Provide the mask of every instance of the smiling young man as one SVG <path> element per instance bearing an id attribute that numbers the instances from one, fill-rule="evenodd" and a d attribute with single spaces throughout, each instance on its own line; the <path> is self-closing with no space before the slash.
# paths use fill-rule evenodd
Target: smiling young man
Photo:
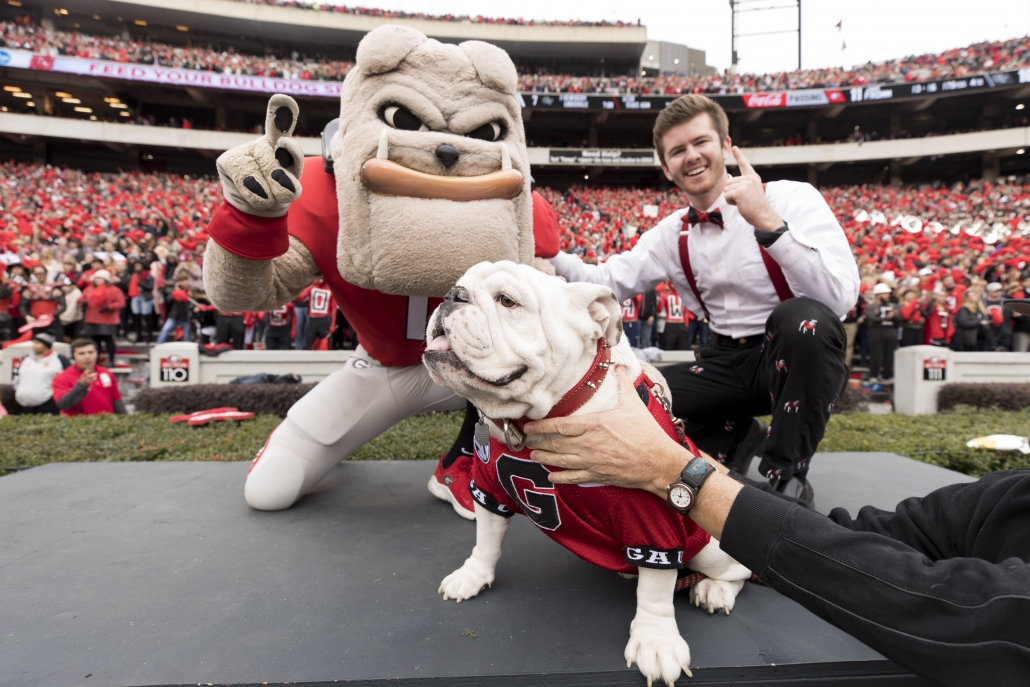
<path id="1" fill-rule="evenodd" d="M 720 106 L 705 96 L 689 95 L 677 99 L 658 115 L 653 136 L 664 174 L 685 193 L 691 205 L 673 213 L 643 235 L 634 250 L 614 256 L 602 265 L 586 265 L 576 255 L 561 253 L 551 260 L 559 277 L 608 285 L 622 301 L 671 278 L 684 305 L 696 315 L 707 317 L 715 340 L 698 351 L 698 361 L 663 367 L 673 396 L 675 414 L 687 421 L 687 433 L 705 451 L 744 473 L 753 455 L 761 454 L 759 469 L 779 491 L 811 504 L 813 491 L 805 478 L 812 456 L 823 435 L 831 408 L 846 384 L 845 335 L 840 320 L 857 300 L 860 276 L 845 235 L 822 195 L 809 184 L 787 181 L 764 183 L 729 138 L 727 116 Z M 724 162 L 731 155 L 736 158 L 742 175 L 730 178 Z M 754 416 L 772 414 L 772 423 L 766 430 Z"/>

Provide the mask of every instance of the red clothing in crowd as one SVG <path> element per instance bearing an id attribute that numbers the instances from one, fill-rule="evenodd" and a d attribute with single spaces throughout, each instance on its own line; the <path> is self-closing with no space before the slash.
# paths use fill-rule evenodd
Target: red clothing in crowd
<path id="1" fill-rule="evenodd" d="M 658 314 L 666 319 L 667 323 L 685 323 L 685 310 L 679 297 L 675 290 L 670 290 L 663 294 L 658 303 Z"/>
<path id="2" fill-rule="evenodd" d="M 96 364 L 95 369 L 97 376 L 85 398 L 79 403 L 68 410 L 61 410 L 62 415 L 70 416 L 114 413 L 114 405 L 121 397 L 115 376 L 106 368 Z M 71 365 L 52 380 L 53 397 L 55 402 L 70 392 L 78 382 L 83 373 L 77 366 Z"/>
<path id="3" fill-rule="evenodd" d="M 946 310 L 939 310 L 935 307 L 930 310 L 925 327 L 924 342 L 929 345 L 935 340 L 940 341 L 942 340 L 950 343 L 955 332 L 954 321 L 954 316 Z"/>
<path id="4" fill-rule="evenodd" d="M 623 322 L 638 322 L 639 316 L 643 301 L 643 295 L 639 294 L 622 302 L 622 318 Z"/>
<path id="5" fill-rule="evenodd" d="M 901 307 L 901 316 L 904 321 L 914 324 L 921 324 L 925 322 L 921 309 L 922 303 L 917 299 Z"/>
<path id="6" fill-rule="evenodd" d="M 90 284 L 84 291 L 80 301 L 86 304 L 84 321 L 88 324 L 111 325 L 118 325 L 120 321 L 120 311 L 125 304 L 125 296 L 118 287 L 106 285 L 96 285 Z"/>

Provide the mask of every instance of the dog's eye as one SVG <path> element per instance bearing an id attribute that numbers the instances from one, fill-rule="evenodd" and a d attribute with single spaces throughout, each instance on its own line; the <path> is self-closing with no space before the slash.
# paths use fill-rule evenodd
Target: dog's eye
<path id="1" fill-rule="evenodd" d="M 517 302 L 505 294 L 503 293 L 498 296 L 498 300 L 503 307 L 508 308 L 512 308 L 518 305 Z"/>
<path id="2" fill-rule="evenodd" d="M 382 110 L 380 115 L 383 121 L 391 127 L 397 129 L 411 131 L 428 131 L 428 127 L 416 116 L 409 110 L 403 106 L 393 105 L 387 105 Z"/>
<path id="3" fill-rule="evenodd" d="M 466 134 L 467 137 L 493 142 L 503 138 L 505 131 L 505 127 L 503 123 L 499 121 L 489 122 Z"/>

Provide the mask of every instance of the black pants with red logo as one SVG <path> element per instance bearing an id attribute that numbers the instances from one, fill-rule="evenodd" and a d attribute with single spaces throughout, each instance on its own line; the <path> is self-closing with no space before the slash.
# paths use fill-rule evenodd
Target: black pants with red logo
<path id="1" fill-rule="evenodd" d="M 759 472 L 768 477 L 786 478 L 806 475 L 811 458 L 823 436 L 833 405 L 845 388 L 848 376 L 845 358 L 846 335 L 840 321 L 826 305 L 809 298 L 793 298 L 778 305 L 767 319 L 765 337 L 745 344 L 720 341 L 699 349 L 697 362 L 676 364 L 660 368 L 670 385 L 674 413 L 685 421 L 687 435 L 704 451 L 715 457 L 725 458 L 749 430 L 753 417 L 772 414 L 772 420 L 760 454 Z"/>

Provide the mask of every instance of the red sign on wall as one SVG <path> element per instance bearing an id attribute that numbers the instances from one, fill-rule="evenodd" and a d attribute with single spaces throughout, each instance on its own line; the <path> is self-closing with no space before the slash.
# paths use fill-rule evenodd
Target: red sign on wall
<path id="1" fill-rule="evenodd" d="M 171 355 L 166 358 L 161 358 L 159 362 L 160 378 L 162 382 L 184 383 L 189 381 L 189 359 L 178 355 Z"/>

